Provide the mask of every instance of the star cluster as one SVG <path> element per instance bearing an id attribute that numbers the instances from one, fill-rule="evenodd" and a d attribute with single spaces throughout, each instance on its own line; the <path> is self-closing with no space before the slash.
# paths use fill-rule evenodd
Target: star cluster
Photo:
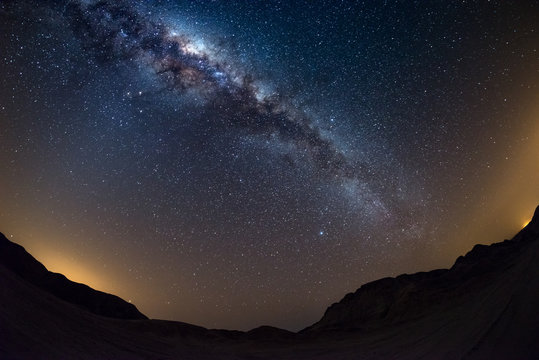
<path id="1" fill-rule="evenodd" d="M 318 319 L 326 306 L 367 281 L 381 277 L 451 265 L 453 259 L 477 242 L 495 242 L 517 230 L 539 200 L 537 100 L 539 10 L 534 2 L 437 3 L 407 2 L 372 3 L 319 1 L 263 2 L 223 1 L 13 1 L 0 1 L 0 201 L 0 230 L 20 242 L 48 267 L 73 279 L 133 301 L 147 316 L 185 321 L 206 326 L 246 329 L 265 323 L 297 330 Z"/>

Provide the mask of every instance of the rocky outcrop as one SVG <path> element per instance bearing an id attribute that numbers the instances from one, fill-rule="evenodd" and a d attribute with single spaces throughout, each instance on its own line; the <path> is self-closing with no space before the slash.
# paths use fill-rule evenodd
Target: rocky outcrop
<path id="1" fill-rule="evenodd" d="M 147 317 L 138 311 L 135 306 L 114 295 L 95 290 L 85 285 L 71 281 L 61 274 L 51 272 L 43 265 L 27 252 L 23 247 L 8 240 L 4 235 L 0 233 L 0 265 L 10 270 L 20 277 L 28 282 L 65 301 L 78 306 L 98 315 L 114 318 L 125 319 L 147 319 Z"/>
<path id="2" fill-rule="evenodd" d="M 500 281 L 500 275 L 520 264 L 523 253 L 529 250 L 530 243 L 539 241 L 539 206 L 531 222 L 512 239 L 490 245 L 475 245 L 471 251 L 464 256 L 459 257 L 451 268 L 398 276 L 394 278 L 386 278 L 365 284 L 353 293 L 349 293 L 340 301 L 330 306 L 320 321 L 302 331 L 304 333 L 335 330 L 355 330 L 366 331 L 393 326 L 461 306 L 465 306 L 472 301 L 477 301 L 482 292 L 487 293 L 493 282 Z M 499 284 L 503 288 L 505 284 Z"/>

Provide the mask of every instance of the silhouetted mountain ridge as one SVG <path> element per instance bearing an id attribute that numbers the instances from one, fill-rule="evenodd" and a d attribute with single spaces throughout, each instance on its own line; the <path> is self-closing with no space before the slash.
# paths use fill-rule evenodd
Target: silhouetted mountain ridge
<path id="1" fill-rule="evenodd" d="M 325 359 L 471 359 L 475 360 L 510 359 L 539 359 L 539 349 L 539 212 L 538 207 L 531 222 L 512 239 L 490 245 L 477 245 L 464 256 L 459 257 L 451 268 L 381 279 L 365 284 L 328 308 L 320 321 L 298 333 L 263 325 L 248 332 L 221 330 L 209 330 L 199 326 L 173 321 L 147 320 L 130 304 L 112 295 L 98 292 L 84 285 L 71 282 L 61 275 L 51 273 L 20 246 L 0 235 L 0 359 L 177 359 Z M 134 321 L 119 319 L 141 319 Z"/>
<path id="2" fill-rule="evenodd" d="M 0 232 L 0 264 L 4 266 L 28 282 L 63 300 L 84 308 L 95 314 L 114 318 L 125 319 L 147 319 L 147 317 L 138 311 L 135 306 L 114 295 L 95 290 L 84 284 L 77 283 L 69 280 L 64 275 L 48 271 L 45 266 L 38 261 L 21 246 L 10 241 Z"/>
<path id="3" fill-rule="evenodd" d="M 539 206 L 531 222 L 512 239 L 489 245 L 478 244 L 464 256 L 460 256 L 451 268 L 385 278 L 364 284 L 353 293 L 349 293 L 340 301 L 329 307 L 320 321 L 305 329 L 301 332 L 337 330 L 366 330 L 384 327 L 416 319 L 437 311 L 443 311 L 446 307 L 459 306 L 465 303 L 471 294 L 476 294 L 478 290 L 488 285 L 489 280 L 495 281 L 498 274 L 517 265 L 522 252 L 527 251 L 529 242 L 537 242 L 539 233 Z"/>

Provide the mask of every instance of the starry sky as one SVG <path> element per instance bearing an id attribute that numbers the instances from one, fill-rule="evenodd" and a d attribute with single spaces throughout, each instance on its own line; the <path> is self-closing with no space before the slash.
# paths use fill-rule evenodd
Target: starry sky
<path id="1" fill-rule="evenodd" d="M 539 201 L 539 4 L 534 1 L 311 1 L 93 0 L 35 1 L 0 0 L 0 232 L 22 245 L 51 270 L 133 302 L 148 317 L 184 321 L 212 328 L 249 329 L 264 324 L 298 330 L 320 319 L 326 307 L 369 280 L 449 266 L 476 243 L 493 243 L 510 237 L 528 221 Z"/>

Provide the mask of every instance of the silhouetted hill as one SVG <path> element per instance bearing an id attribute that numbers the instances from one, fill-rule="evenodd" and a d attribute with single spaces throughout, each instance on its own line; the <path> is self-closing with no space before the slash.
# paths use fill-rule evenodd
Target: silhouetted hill
<path id="1" fill-rule="evenodd" d="M 477 245 L 466 255 L 458 258 L 452 268 L 382 279 L 366 284 L 329 307 L 320 321 L 297 334 L 264 325 L 248 332 L 209 329 L 179 322 L 147 319 L 133 320 L 96 316 L 104 308 L 114 315 L 117 307 L 106 304 L 128 304 L 114 296 L 97 292 L 81 284 L 73 283 L 58 274 L 50 273 L 21 247 L 0 236 L 0 359 L 7 359 L 311 359 L 539 359 L 539 349 L 539 215 L 539 207 L 530 223 L 511 240 L 489 245 Z M 77 301 L 63 302 L 55 293 L 68 294 Z M 125 313 L 121 305 L 120 315 Z"/>
<path id="2" fill-rule="evenodd" d="M 407 324 L 417 324 L 432 318 L 430 334 L 444 330 L 447 338 L 466 338 L 470 352 L 480 352 L 492 347 L 493 356 L 500 356 L 502 348 L 508 358 L 519 352 L 527 359 L 530 354 L 539 355 L 539 346 L 536 341 L 539 331 L 539 206 L 531 222 L 512 239 L 490 245 L 475 245 L 471 251 L 464 256 L 459 257 L 451 268 L 381 279 L 365 284 L 353 293 L 347 294 L 341 301 L 330 306 L 320 321 L 301 331 L 309 334 L 336 331 L 351 331 L 359 334 L 372 333 L 382 329 L 395 328 Z"/>
<path id="3" fill-rule="evenodd" d="M 23 279 L 36 286 L 54 295 L 63 300 L 82 307 L 98 315 L 123 319 L 147 319 L 147 317 L 138 311 L 134 305 L 127 302 L 116 296 L 95 290 L 85 285 L 68 280 L 64 275 L 48 271 L 44 266 L 26 251 L 23 247 L 8 240 L 4 235 L 0 233 L 0 264 L 12 271 Z"/>

